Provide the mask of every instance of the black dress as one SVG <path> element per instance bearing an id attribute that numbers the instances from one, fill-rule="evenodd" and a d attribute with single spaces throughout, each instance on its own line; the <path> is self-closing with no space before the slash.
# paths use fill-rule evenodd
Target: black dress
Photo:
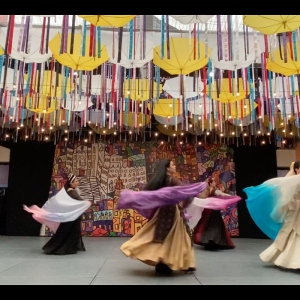
<path id="1" fill-rule="evenodd" d="M 44 250 L 45 254 L 65 255 L 70 254 L 75 254 L 79 251 L 86 251 L 82 238 L 81 231 L 81 216 L 73 221 L 61 223 L 53 237 L 46 243 L 42 249 Z M 74 189 L 69 189 L 67 192 L 70 197 L 76 200 L 83 201 L 83 200 Z"/>

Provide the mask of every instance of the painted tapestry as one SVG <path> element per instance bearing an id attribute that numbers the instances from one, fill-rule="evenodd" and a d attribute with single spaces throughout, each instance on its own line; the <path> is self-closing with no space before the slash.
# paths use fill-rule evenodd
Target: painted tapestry
<path id="1" fill-rule="evenodd" d="M 80 181 L 79 188 L 81 192 L 81 198 L 93 201 L 93 205 L 82 217 L 82 234 L 88 236 L 131 236 L 138 232 L 148 220 L 132 209 L 120 210 L 116 208 L 121 189 L 130 189 L 137 190 L 151 178 L 158 161 L 164 158 L 169 158 L 175 161 L 177 172 L 176 176 L 184 182 L 189 183 L 204 181 L 207 177 L 212 176 L 216 179 L 218 188 L 230 194 L 235 194 L 235 174 L 233 158 L 233 150 L 224 145 L 200 145 L 196 147 L 191 145 L 183 146 L 178 144 L 151 142 L 144 143 L 128 142 L 108 145 L 103 143 L 63 143 L 56 146 L 55 155 L 50 193 L 50 197 L 56 194 L 64 185 L 67 179 L 66 170 L 77 175 Z M 231 236 L 238 236 L 238 220 L 236 203 L 222 212 L 223 218 Z M 45 235 L 53 235 L 46 227 Z"/>

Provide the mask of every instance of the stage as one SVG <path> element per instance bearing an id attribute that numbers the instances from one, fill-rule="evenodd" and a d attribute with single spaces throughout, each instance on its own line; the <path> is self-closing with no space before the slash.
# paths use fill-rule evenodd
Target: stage
<path id="1" fill-rule="evenodd" d="M 271 240 L 259 239 L 245 239 L 233 238 L 236 248 L 232 250 L 206 251 L 200 246 L 195 245 L 195 251 L 197 270 L 191 274 L 185 274 L 181 272 L 176 272 L 170 277 L 163 277 L 155 275 L 154 268 L 124 256 L 119 247 L 129 238 L 115 237 L 84 237 L 84 241 L 87 251 L 65 256 L 50 256 L 43 254 L 41 248 L 47 241 L 49 237 L 18 237 L 0 236 L 0 285 L 300 285 L 300 271 L 284 270 L 277 267 L 267 265 L 260 260 L 259 254 L 271 244 Z"/>

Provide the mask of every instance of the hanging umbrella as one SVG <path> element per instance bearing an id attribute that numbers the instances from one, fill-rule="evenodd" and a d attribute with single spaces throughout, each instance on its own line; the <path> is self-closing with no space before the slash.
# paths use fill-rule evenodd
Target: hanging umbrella
<path id="1" fill-rule="evenodd" d="M 165 91 L 169 94 L 174 98 L 179 98 L 180 96 L 180 90 L 179 77 L 173 77 L 175 78 L 167 79 L 165 82 L 163 89 Z M 194 85 L 194 78 L 192 77 L 188 77 L 184 76 L 184 83 L 185 89 L 184 94 L 186 99 L 189 98 L 197 97 L 198 96 L 197 89 L 197 85 L 196 83 L 195 92 L 193 87 Z M 203 91 L 204 85 L 203 83 L 200 79 L 198 82 L 199 87 L 198 88 L 199 92 Z"/>
<path id="2" fill-rule="evenodd" d="M 232 80 L 232 84 L 233 88 L 231 92 L 229 86 L 229 79 L 227 78 L 222 78 L 221 82 L 220 93 L 218 96 L 217 91 L 217 83 L 215 80 L 211 87 L 211 97 L 212 99 L 221 101 L 223 103 L 232 103 L 243 99 L 247 96 L 243 86 L 243 81 L 240 77 L 238 81 L 238 86 L 236 85 L 235 80 Z M 206 90 L 207 95 L 209 92 L 209 86 L 207 85 Z M 250 91 L 249 87 L 247 91 Z M 234 95 L 233 93 L 234 90 Z"/>
<path id="3" fill-rule="evenodd" d="M 188 102 L 188 109 L 192 114 L 197 115 L 203 115 L 204 113 L 204 99 L 202 96 L 201 98 L 194 100 Z M 209 97 L 206 97 L 205 106 L 206 110 L 205 110 L 207 114 L 212 112 L 213 110 L 213 106 L 214 106 L 216 101 L 208 98 Z"/>
<path id="4" fill-rule="evenodd" d="M 153 49 L 155 46 L 155 42 L 147 39 L 144 42 L 146 47 L 145 52 L 145 59 L 141 59 L 140 52 L 141 54 L 141 36 L 140 32 L 137 32 L 135 38 L 135 43 L 133 39 L 131 57 L 130 54 L 130 33 L 123 34 L 122 45 L 121 55 L 121 59 L 119 63 L 118 62 L 117 50 L 113 58 L 113 45 L 118 45 L 118 36 L 115 37 L 114 43 L 111 43 L 105 47 L 107 47 L 107 51 L 110 57 L 109 61 L 115 64 L 117 64 L 129 69 L 130 68 L 140 68 L 148 62 L 153 59 Z"/>
<path id="5" fill-rule="evenodd" d="M 236 101 L 235 103 L 231 103 L 230 109 L 230 113 L 228 107 L 225 106 L 225 113 L 224 115 L 226 119 L 229 119 L 229 117 L 234 118 L 241 118 L 246 116 L 250 114 L 252 111 L 253 110 L 257 108 L 258 105 L 255 101 L 253 105 L 253 109 L 252 108 L 248 99 L 247 100 L 246 98 L 244 103 L 240 103 L 244 101 Z"/>
<path id="6" fill-rule="evenodd" d="M 96 109 L 90 109 L 87 111 L 86 120 L 92 123 L 93 124 L 97 124 L 101 123 L 101 122 L 103 118 L 103 114 L 102 110 Z M 80 112 L 79 114 L 78 112 L 78 117 L 79 115 L 81 119 L 82 118 L 84 114 L 84 112 Z M 105 114 L 105 119 L 107 120 L 109 116 L 108 117 L 106 112 Z"/>
<path id="7" fill-rule="evenodd" d="M 291 51 L 290 43 L 287 43 L 286 46 L 287 58 L 287 62 L 284 62 L 283 56 L 284 50 L 283 46 L 282 48 L 281 46 L 281 52 L 280 49 L 275 50 L 273 56 L 273 62 L 270 56 L 267 60 L 266 69 L 267 69 L 274 72 L 287 76 L 298 74 L 300 74 L 300 60 L 296 61 L 292 58 Z M 296 42 L 296 49 L 298 57 L 300 57 L 299 44 L 300 43 Z"/>
<path id="8" fill-rule="evenodd" d="M 156 126 L 157 130 L 158 130 L 162 133 L 166 135 L 171 137 L 180 136 L 182 132 L 182 124 L 180 124 L 177 126 L 177 130 L 175 130 L 175 126 L 171 126 L 165 127 L 164 125 L 160 124 Z"/>
<path id="9" fill-rule="evenodd" d="M 12 69 L 8 67 L 7 70 L 6 82 L 6 86 L 8 90 L 12 90 L 14 86 L 14 84 L 17 82 L 14 82 L 14 69 Z M 1 78 L 0 86 L 1 88 L 3 87 L 4 77 L 4 67 L 2 67 L 2 71 Z M 17 77 L 18 79 L 18 75 L 17 73 Z"/>
<path id="10" fill-rule="evenodd" d="M 73 54 L 70 54 L 70 50 L 69 52 L 60 54 L 61 40 L 61 35 L 59 32 L 54 38 L 49 41 L 49 47 L 52 51 L 53 55 L 58 62 L 65 66 L 67 66 L 75 70 L 84 70 L 89 71 L 93 70 L 105 62 L 109 59 L 106 49 L 105 45 L 100 45 L 101 51 L 101 55 L 100 59 L 97 54 L 95 57 L 89 56 L 88 51 L 90 44 L 90 40 L 89 36 L 86 37 L 86 41 L 85 48 L 86 46 L 85 56 L 82 56 L 81 50 L 82 36 L 81 34 L 74 34 L 74 41 Z M 70 45 L 71 39 L 71 34 L 68 34 L 68 45 Z M 96 53 L 98 53 L 98 43 L 96 43 Z"/>
<path id="11" fill-rule="evenodd" d="M 212 60 L 215 67 L 224 70 L 230 70 L 234 71 L 242 68 L 246 68 L 250 65 L 256 60 L 255 55 L 255 51 L 254 46 L 251 50 L 247 56 L 246 58 L 245 55 L 244 44 L 239 44 L 239 56 L 237 59 L 235 47 L 233 48 L 234 57 L 232 61 L 226 60 L 224 59 L 219 61 L 218 58 L 218 49 L 216 46 L 212 51 L 211 56 L 211 60 Z M 262 52 L 259 42 L 257 46 L 257 53 L 259 56 Z"/>
<path id="12" fill-rule="evenodd" d="M 243 23 L 248 26 L 266 35 L 270 35 L 275 34 L 294 31 L 300 27 L 300 15 L 243 15 Z"/>
<path id="13" fill-rule="evenodd" d="M 198 42 L 196 42 L 196 50 L 190 43 L 190 38 L 176 38 L 170 37 L 170 59 L 167 58 L 167 42 L 165 42 L 163 46 L 164 48 L 165 57 L 161 59 L 161 50 L 162 44 L 154 48 L 154 54 L 153 63 L 161 68 L 170 74 L 175 75 L 185 74 L 186 75 L 190 74 L 190 73 L 200 69 L 205 66 L 208 62 L 209 56 L 211 51 L 208 47 L 207 53 L 207 57 L 205 54 L 205 44 L 200 41 L 200 58 L 193 60 L 194 52 L 198 53 Z"/>
<path id="14" fill-rule="evenodd" d="M 251 120 L 251 115 L 249 114 L 243 118 L 234 118 L 228 119 L 228 122 L 233 125 L 238 126 L 241 124 L 243 124 L 243 126 L 247 126 L 255 122 L 257 120 L 255 119 Z"/>
<path id="15" fill-rule="evenodd" d="M 48 53 L 41 54 L 40 51 L 41 36 L 33 32 L 31 32 L 30 46 L 30 50 L 26 52 L 26 47 L 22 52 L 21 48 L 19 52 L 18 49 L 18 39 L 20 32 L 20 28 L 15 28 L 14 31 L 13 39 L 12 44 L 12 51 L 10 55 L 11 58 L 22 61 L 25 63 L 42 63 L 48 60 L 51 56 L 52 55 L 50 51 L 48 51 Z M 7 32 L 1 29 L 0 34 L 0 43 L 3 47 L 5 45 L 6 41 Z"/>
<path id="16" fill-rule="evenodd" d="M 122 27 L 126 25 L 129 21 L 133 19 L 136 15 L 77 15 L 95 26 L 118 27 Z"/>
<path id="17" fill-rule="evenodd" d="M 140 113 L 138 115 L 135 113 L 131 113 L 133 112 L 127 113 L 123 112 L 122 115 L 122 125 L 124 125 L 130 127 L 135 127 L 135 118 L 137 115 L 137 122 L 136 122 L 138 127 L 144 127 L 146 125 L 150 123 L 150 115 L 148 115 Z M 141 123 L 141 126 L 140 125 Z"/>
<path id="18" fill-rule="evenodd" d="M 149 80 L 147 79 L 127 79 L 124 81 L 123 88 L 125 93 L 125 97 L 127 97 L 133 100 L 138 100 L 145 101 L 150 99 L 150 91 Z M 157 83 L 153 83 L 153 93 L 156 93 L 157 85 Z M 159 94 L 161 94 L 162 90 L 162 84 L 159 84 Z"/>
<path id="19" fill-rule="evenodd" d="M 172 126 L 178 124 L 179 124 L 183 121 L 183 117 L 180 115 L 178 115 L 176 119 L 176 117 L 177 116 L 173 117 L 168 118 L 157 115 L 154 115 L 156 121 L 161 124 L 166 125 Z"/>
<path id="20" fill-rule="evenodd" d="M 104 88 L 102 85 L 102 78 L 101 74 L 96 74 L 98 75 L 92 75 L 91 78 L 91 87 L 90 91 L 92 95 L 101 95 L 102 93 L 102 89 Z M 106 92 L 107 94 L 111 92 L 112 79 L 110 78 L 106 78 Z M 87 87 L 87 76 L 83 75 L 82 85 L 82 89 L 84 93 L 85 92 Z"/>
<path id="21" fill-rule="evenodd" d="M 205 23 L 213 17 L 215 15 L 169 15 L 177 21 L 184 25 L 186 24 L 201 23 Z"/>
<path id="22" fill-rule="evenodd" d="M 153 106 L 153 114 L 159 116 L 166 118 L 171 117 L 175 117 L 175 116 L 179 115 L 179 100 L 177 99 L 170 99 L 160 98 Z M 150 104 L 148 104 L 148 109 L 150 109 Z"/>
<path id="23" fill-rule="evenodd" d="M 74 101 L 74 97 L 73 95 L 73 99 L 71 99 L 71 93 L 67 94 L 66 103 L 66 105 L 62 107 L 67 110 L 79 112 L 84 111 L 87 107 L 88 106 L 88 108 L 92 106 L 93 106 L 93 102 L 92 102 L 89 97 L 88 104 L 87 106 L 87 101 L 86 97 L 81 97 L 81 99 L 78 99 L 79 97 Z"/>
<path id="24" fill-rule="evenodd" d="M 92 130 L 98 134 L 103 135 L 109 135 L 113 134 L 116 130 L 114 127 L 110 128 L 106 127 L 108 126 L 104 127 L 100 128 L 101 127 L 94 125 L 96 124 L 89 124 L 89 126 Z"/>

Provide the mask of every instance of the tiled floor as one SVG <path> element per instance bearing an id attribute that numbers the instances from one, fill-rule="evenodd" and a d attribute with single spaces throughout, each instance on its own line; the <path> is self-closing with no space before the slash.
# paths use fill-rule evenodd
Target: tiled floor
<path id="1" fill-rule="evenodd" d="M 232 250 L 225 250 L 213 252 L 204 250 L 201 246 L 195 246 L 197 269 L 193 274 L 176 273 L 169 277 L 162 277 L 155 275 L 154 268 L 132 259 L 125 257 L 118 247 L 129 238 L 113 237 L 103 237 L 97 238 L 85 237 L 84 241 L 87 251 L 74 255 L 60 256 L 44 255 L 41 249 L 48 239 L 47 237 L 5 237 L 0 237 L 0 285 L 134 285 L 256 285 L 300 285 L 300 271 L 289 271 L 265 264 L 259 258 L 259 253 L 271 244 L 271 240 L 239 239 L 232 239 L 237 247 Z"/>

